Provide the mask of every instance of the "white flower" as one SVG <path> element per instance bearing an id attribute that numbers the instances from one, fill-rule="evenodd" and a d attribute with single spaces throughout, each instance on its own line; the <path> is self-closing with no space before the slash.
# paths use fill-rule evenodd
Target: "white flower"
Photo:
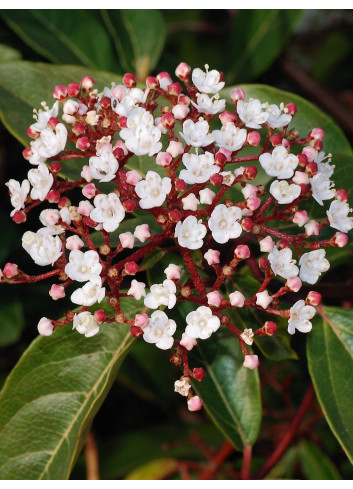
<path id="1" fill-rule="evenodd" d="M 321 205 L 323 205 L 323 200 L 327 200 L 332 199 L 335 195 L 335 190 L 332 188 L 333 184 L 325 174 L 320 172 L 313 176 L 315 177 L 310 178 L 310 182 L 312 191 L 312 195 L 315 200 Z"/>
<path id="2" fill-rule="evenodd" d="M 58 236 L 42 236 L 30 231 L 24 233 L 22 240 L 22 245 L 24 249 L 28 252 L 36 264 L 42 266 L 48 265 L 52 265 L 59 259 L 62 254 L 62 242 Z"/>
<path id="3" fill-rule="evenodd" d="M 330 265 L 328 261 L 325 257 L 326 252 L 322 249 L 319 249 L 303 254 L 299 261 L 300 269 L 299 277 L 304 281 L 310 284 L 315 284 L 319 278 L 322 272 L 325 272 L 329 269 Z"/>
<path id="4" fill-rule="evenodd" d="M 162 311 L 154 311 L 151 316 L 149 324 L 144 328 L 143 338 L 146 342 L 151 343 L 155 343 L 158 348 L 165 350 L 169 349 L 173 346 L 174 340 L 172 336 L 176 330 L 176 325 L 175 321 L 168 318 L 166 314 Z"/>
<path id="5" fill-rule="evenodd" d="M 254 334 L 252 329 L 250 327 L 249 329 L 245 329 L 241 335 L 240 336 L 242 339 L 246 344 L 251 346 L 253 344 L 253 340 Z"/>
<path id="6" fill-rule="evenodd" d="M 30 126 L 31 131 L 40 132 L 47 127 L 48 121 L 49 123 L 50 118 L 56 118 L 58 114 L 59 108 L 59 101 L 56 101 L 51 109 L 49 109 L 45 111 L 40 110 L 35 114 L 36 120 L 36 122 Z"/>
<path id="7" fill-rule="evenodd" d="M 100 276 L 95 276 L 81 288 L 75 290 L 71 296 L 71 301 L 76 304 L 86 306 L 91 306 L 96 302 L 100 303 L 105 296 L 105 288 L 101 287 L 102 283 Z"/>
<path id="8" fill-rule="evenodd" d="M 298 275 L 299 271 L 298 267 L 295 265 L 296 261 L 292 259 L 292 250 L 289 248 L 285 248 L 278 250 L 276 246 L 274 246 L 271 253 L 269 253 L 268 258 L 270 262 L 272 270 L 275 274 L 287 279 Z"/>
<path id="9" fill-rule="evenodd" d="M 224 172 L 220 172 L 220 174 L 223 178 L 222 184 L 224 185 L 231 186 L 234 182 L 236 177 L 235 176 L 231 171 L 222 171 Z"/>
<path id="10" fill-rule="evenodd" d="M 200 189 L 199 195 L 200 199 L 200 203 L 209 205 L 212 204 L 213 201 L 216 196 L 215 192 L 208 188 L 206 188 L 201 190 Z"/>
<path id="11" fill-rule="evenodd" d="M 186 196 L 186 197 L 181 199 L 182 201 L 183 210 L 190 210 L 195 211 L 197 210 L 197 206 L 201 203 L 200 202 L 196 197 L 195 194 L 191 193 Z"/>
<path id="12" fill-rule="evenodd" d="M 28 179 L 33 188 L 30 195 L 33 200 L 38 199 L 42 201 L 46 198 L 47 195 L 50 190 L 53 183 L 53 177 L 44 163 L 39 163 L 38 168 L 29 170 L 28 175 Z"/>
<path id="13" fill-rule="evenodd" d="M 264 290 L 264 291 L 257 293 L 256 294 L 256 304 L 260 306 L 264 309 L 266 309 L 273 300 L 273 299 L 269 294 L 267 290 Z"/>
<path id="14" fill-rule="evenodd" d="M 229 241 L 229 239 L 233 239 L 239 237 L 242 232 L 242 228 L 238 221 L 242 219 L 241 211 L 238 207 L 234 206 L 230 207 L 226 207 L 223 203 L 215 207 L 208 222 L 209 228 L 211 230 L 213 238 L 217 243 L 223 244 Z"/>
<path id="15" fill-rule="evenodd" d="M 49 319 L 45 317 L 42 317 L 37 326 L 38 331 L 40 335 L 45 336 L 49 336 L 53 334 L 54 328 L 53 322 Z"/>
<path id="16" fill-rule="evenodd" d="M 87 251 L 83 252 L 79 250 L 74 250 L 70 252 L 69 259 L 69 263 L 65 267 L 65 273 L 72 279 L 81 282 L 92 281 L 99 275 L 102 270 L 102 266 L 99 262 L 99 257 L 98 253 L 92 250 Z"/>
<path id="17" fill-rule="evenodd" d="M 178 393 L 183 396 L 187 397 L 190 389 L 191 387 L 191 385 L 188 379 L 184 377 L 183 377 L 179 380 L 175 381 L 174 386 L 174 391 Z"/>
<path id="18" fill-rule="evenodd" d="M 148 171 L 144 180 L 139 181 L 136 185 L 135 188 L 136 193 L 141 199 L 139 203 L 142 209 L 148 209 L 161 206 L 164 202 L 168 193 L 171 191 L 171 179 L 168 177 L 161 178 L 159 174 L 153 171 Z"/>
<path id="19" fill-rule="evenodd" d="M 46 128 L 41 131 L 39 138 L 31 142 L 32 155 L 29 160 L 30 163 L 36 165 L 44 162 L 49 158 L 56 155 L 64 150 L 66 144 L 67 138 L 67 129 L 62 123 L 58 123 L 55 128 L 55 132 L 50 128 Z"/>
<path id="20" fill-rule="evenodd" d="M 108 232 L 112 232 L 116 230 L 119 226 L 120 222 L 124 219 L 125 215 L 125 211 L 123 206 L 120 201 L 119 197 L 114 193 L 107 194 L 98 194 L 94 199 L 94 204 L 95 208 L 91 211 L 90 216 L 91 219 L 98 223 L 103 223 L 103 229 Z"/>
<path id="21" fill-rule="evenodd" d="M 353 218 L 348 216 L 350 211 L 349 204 L 341 202 L 335 199 L 331 204 L 329 209 L 327 212 L 328 219 L 331 227 L 345 233 L 349 232 L 353 227 Z"/>
<path id="22" fill-rule="evenodd" d="M 97 179 L 101 182 L 108 182 L 114 179 L 119 166 L 118 162 L 111 151 L 103 151 L 100 156 L 95 156 L 90 158 L 89 161 L 90 174 L 93 178 Z"/>
<path id="23" fill-rule="evenodd" d="M 142 282 L 138 282 L 137 280 L 133 279 L 131 283 L 130 289 L 128 290 L 127 295 L 132 296 L 137 300 L 140 300 L 141 298 L 146 296 L 146 294 L 145 290 L 146 284 Z"/>
<path id="24" fill-rule="evenodd" d="M 185 332 L 189 337 L 194 338 L 206 339 L 210 337 L 212 333 L 218 330 L 220 326 L 220 321 L 218 317 L 213 315 L 210 308 L 205 306 L 201 306 L 194 311 L 190 312 L 186 317 L 187 326 Z"/>
<path id="25" fill-rule="evenodd" d="M 53 235 L 60 234 L 65 230 L 63 226 L 57 225 L 57 223 L 61 217 L 60 213 L 58 209 L 44 209 L 40 214 L 39 218 L 41 222 L 46 228 L 42 228 L 41 232 L 38 234 L 49 234 Z"/>
<path id="26" fill-rule="evenodd" d="M 221 74 L 216 70 L 208 71 L 208 65 L 205 65 L 206 73 L 199 68 L 195 68 L 192 73 L 192 81 L 196 87 L 200 92 L 207 93 L 216 93 L 220 91 L 224 86 L 226 82 L 220 82 Z"/>
<path id="27" fill-rule="evenodd" d="M 287 126 L 290 122 L 292 118 L 292 116 L 286 113 L 282 113 L 282 110 L 277 105 L 273 104 L 267 107 L 267 112 L 269 116 L 267 120 L 267 124 L 273 129 L 274 129 Z"/>
<path id="28" fill-rule="evenodd" d="M 179 133 L 184 140 L 185 140 L 187 144 L 196 147 L 202 147 L 207 146 L 213 142 L 214 138 L 209 132 L 209 126 L 206 120 L 202 120 L 195 123 L 192 120 L 188 119 L 183 122 L 183 132 Z"/>
<path id="29" fill-rule="evenodd" d="M 219 99 L 218 94 L 211 98 L 205 94 L 197 94 L 197 103 L 191 101 L 192 105 L 196 108 L 198 112 L 211 115 L 221 112 L 225 110 L 226 103 L 226 99 Z"/>
<path id="30" fill-rule="evenodd" d="M 157 153 L 162 149 L 162 145 L 159 141 L 161 137 L 161 133 L 160 129 L 154 126 L 154 120 L 151 113 L 140 107 L 138 107 L 131 112 L 127 119 L 127 127 L 120 131 L 120 135 L 125 141 L 126 148 L 137 156 L 147 155 L 152 156 Z"/>
<path id="31" fill-rule="evenodd" d="M 223 125 L 222 126 L 221 130 L 216 130 L 212 131 L 212 134 L 216 143 L 216 145 L 224 148 L 230 151 L 236 151 L 242 148 L 246 140 L 247 135 L 247 131 L 245 129 L 241 129 L 235 126 L 234 122 L 228 122 Z"/>
<path id="32" fill-rule="evenodd" d="M 186 168 L 186 170 L 181 170 L 179 177 L 187 183 L 187 184 L 204 183 L 209 180 L 211 176 L 219 172 L 220 168 L 214 164 L 214 154 L 206 152 L 200 155 L 187 153 L 183 155 L 182 161 Z"/>
<path id="33" fill-rule="evenodd" d="M 163 284 L 153 284 L 150 289 L 150 293 L 148 293 L 144 300 L 145 306 L 151 309 L 156 309 L 162 305 L 166 306 L 170 309 L 174 307 L 176 303 L 176 297 L 175 293 L 176 291 L 176 287 L 173 281 L 169 279 L 165 279 Z"/>
<path id="34" fill-rule="evenodd" d="M 241 120 L 245 123 L 246 126 L 252 128 L 256 129 L 261 128 L 261 124 L 264 124 L 268 120 L 270 113 L 262 111 L 262 106 L 260 100 L 256 99 L 251 101 L 251 98 L 249 102 L 245 102 L 242 100 L 238 101 L 237 106 L 237 111 Z"/>
<path id="35" fill-rule="evenodd" d="M 181 267 L 177 265 L 170 263 L 166 269 L 165 268 L 164 272 L 166 275 L 167 279 L 174 280 L 179 280 L 181 276 Z"/>
<path id="36" fill-rule="evenodd" d="M 279 204 L 287 204 L 293 202 L 297 198 L 298 198 L 301 192 L 301 186 L 294 184 L 290 184 L 285 180 L 281 181 L 275 180 L 270 187 L 270 192 L 275 199 L 277 200 Z"/>
<path id="37" fill-rule="evenodd" d="M 9 189 L 10 194 L 11 198 L 11 203 L 14 209 L 10 214 L 11 218 L 15 213 L 15 212 L 25 207 L 25 202 L 27 198 L 30 188 L 29 180 L 25 180 L 21 183 L 11 178 L 6 184 Z"/>
<path id="38" fill-rule="evenodd" d="M 87 337 L 91 337 L 98 333 L 100 328 L 97 322 L 92 314 L 87 311 L 85 311 L 78 314 L 75 314 L 73 320 L 73 329 L 76 329 L 78 333 L 83 334 Z"/>
<path id="39" fill-rule="evenodd" d="M 273 153 L 265 153 L 259 156 L 259 160 L 262 167 L 265 171 L 267 175 L 274 176 L 280 179 L 286 179 L 292 177 L 294 173 L 294 169 L 298 166 L 298 157 L 295 155 L 287 152 L 286 148 L 282 146 L 278 146 L 274 148 Z"/>
<path id="40" fill-rule="evenodd" d="M 309 305 L 305 305 L 304 300 L 298 300 L 293 306 L 290 310 L 290 317 L 288 321 L 288 334 L 294 334 L 296 329 L 301 332 L 305 333 L 310 332 L 312 328 L 312 324 L 309 320 L 313 318 L 316 311 L 314 307 Z"/>
<path id="41" fill-rule="evenodd" d="M 203 245 L 203 239 L 207 232 L 207 228 L 202 224 L 198 222 L 195 216 L 188 216 L 183 222 L 179 221 L 176 226 L 174 235 L 178 240 L 179 245 L 186 248 L 191 249 L 200 249 Z"/>
<path id="42" fill-rule="evenodd" d="M 333 175 L 335 166 L 331 166 L 330 164 L 332 155 L 330 154 L 329 153 L 326 157 L 324 152 L 322 151 L 318 153 L 318 154 L 314 160 L 315 163 L 317 163 L 319 172 L 324 174 L 325 175 L 329 178 Z"/>

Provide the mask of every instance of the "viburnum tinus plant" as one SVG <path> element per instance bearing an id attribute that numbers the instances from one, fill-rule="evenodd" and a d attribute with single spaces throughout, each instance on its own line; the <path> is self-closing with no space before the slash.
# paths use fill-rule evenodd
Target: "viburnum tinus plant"
<path id="1" fill-rule="evenodd" d="M 38 266 L 52 266 L 51 270 L 35 276 L 28 275 L 12 262 L 4 266 L 1 277 L 7 283 L 32 283 L 51 278 L 54 282 L 47 293 L 55 301 L 69 295 L 72 306 L 62 319 L 42 317 L 38 324 L 39 334 L 46 336 L 54 334 L 56 328 L 72 323 L 74 331 L 89 338 L 99 334 L 101 325 L 106 328 L 129 324 L 132 335 L 171 353 L 171 361 L 181 369 L 182 375 L 175 383 L 175 391 L 186 397 L 189 411 L 201 409 L 202 400 L 194 393 L 191 382 L 203 380 L 205 373 L 201 367 L 189 365 L 188 353 L 198 342 L 211 341 L 219 328 L 227 328 L 239 341 L 244 357 L 244 368 L 256 369 L 260 359 L 249 350 L 255 337 L 272 336 L 277 332 L 277 316 L 288 320 L 288 334 L 311 332 L 314 313 L 322 298 L 313 290 L 303 299 L 293 301 L 293 293 L 299 292 L 304 282 L 313 286 L 330 266 L 325 249 L 330 246 L 343 247 L 348 242 L 347 232 L 353 228 L 346 190 L 334 189 L 332 155 L 323 151 L 324 131 L 313 127 L 309 134 L 299 134 L 295 128 L 288 130 L 289 123 L 300 114 L 293 103 L 277 106 L 268 101 L 249 99 L 241 88 L 231 89 L 229 106 L 219 93 L 224 87 L 222 73 L 205 66 L 205 72 L 181 62 L 175 73 L 183 85 L 164 72 L 146 78 L 146 88 L 137 88 L 135 75 L 125 73 L 122 85 L 95 88 L 95 82 L 90 76 L 54 89 L 55 103 L 51 108 L 43 101 L 26 133 L 34 140 L 22 153 L 32 167 L 23 183 L 12 179 L 7 183 L 13 207 L 12 218 L 16 223 L 24 223 L 29 212 L 40 206 L 38 230 L 24 232 L 22 246 Z M 157 250 L 162 254 L 172 250 L 182 256 L 182 264 L 171 261 L 164 270 L 164 279 L 147 287 L 142 262 L 150 259 L 158 267 Z M 229 313 L 234 307 L 267 312 L 268 320 L 257 330 L 236 324 Z M 259 284 L 256 292 L 239 290 L 237 277 L 247 266 Z M 140 312 L 129 320 L 120 300 L 127 296 L 144 303 Z M 81 166 L 81 179 L 74 181 L 60 179 L 63 162 Z M 170 317 L 172 309 L 186 303 L 189 311 L 180 324 Z M 148 168 L 129 169 L 129 162 L 136 156 L 148 157 Z M 323 208 L 320 218 L 311 216 L 311 204 L 314 200 Z M 136 214 L 142 224 L 133 225 Z"/>

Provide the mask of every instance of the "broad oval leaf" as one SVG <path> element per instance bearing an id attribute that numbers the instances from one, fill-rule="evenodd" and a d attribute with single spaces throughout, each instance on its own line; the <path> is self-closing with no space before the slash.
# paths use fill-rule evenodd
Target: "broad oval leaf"
<path id="1" fill-rule="evenodd" d="M 68 478 L 94 417 L 106 396 L 115 378 L 123 360 L 133 342 L 127 325 L 103 324 L 99 333 L 91 338 L 86 338 L 75 331 L 71 332 L 69 325 L 59 329 L 50 337 L 39 337 L 33 341 L 8 378 L 0 395 L 0 479 L 64 479 Z M 128 298 L 122 299 L 124 310 L 128 310 L 131 317 L 141 310 L 141 304 L 137 301 Z"/>
<path id="2" fill-rule="evenodd" d="M 207 412 L 218 427 L 231 442 L 237 450 L 241 450 L 247 445 L 252 445 L 256 440 L 259 430 L 262 416 L 261 407 L 261 399 L 258 374 L 257 370 L 250 370 L 242 366 L 244 359 L 238 340 L 222 326 L 210 341 L 199 341 L 197 346 L 191 352 L 192 365 L 196 367 L 202 366 L 207 374 L 201 383 L 194 381 L 193 386 L 198 394 L 202 399 Z"/>
<path id="3" fill-rule="evenodd" d="M 298 447 L 298 456 L 305 476 L 307 480 L 341 480 L 342 478 L 335 466 L 328 456 L 315 445 L 306 441 L 302 441 Z"/>
<path id="4" fill-rule="evenodd" d="M 321 309 L 320 316 L 315 319 L 312 331 L 307 339 L 307 351 L 310 374 L 315 388 L 316 394 L 329 425 L 352 463 L 353 463 L 353 413 L 352 409 L 353 393 L 351 382 L 353 365 L 353 311 L 334 307 L 326 307 Z"/>
<path id="5" fill-rule="evenodd" d="M 11 47 L 4 44 L 0 44 L 0 63 L 8 62 L 13 61 L 17 61 L 21 59 L 22 58 L 22 54 L 17 50 Z"/>

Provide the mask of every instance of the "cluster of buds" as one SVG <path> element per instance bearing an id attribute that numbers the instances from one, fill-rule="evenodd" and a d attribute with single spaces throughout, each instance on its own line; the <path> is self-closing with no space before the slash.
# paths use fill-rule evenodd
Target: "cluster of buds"
<path id="1" fill-rule="evenodd" d="M 176 391 L 187 397 L 190 411 L 199 409 L 203 403 L 192 391 L 191 380 L 203 381 L 203 369 L 189 369 L 187 353 L 199 342 L 210 338 L 220 327 L 229 329 L 238 339 L 245 358 L 244 366 L 254 370 L 260 361 L 248 348 L 256 337 L 275 335 L 277 329 L 276 316 L 288 319 L 288 333 L 308 332 L 321 295 L 313 291 L 286 308 L 280 299 L 290 292 L 289 302 L 305 282 L 313 285 L 330 266 L 324 251 L 329 246 L 346 246 L 347 233 L 353 226 L 346 190 L 334 190 L 331 156 L 322 152 L 324 131 L 315 127 L 308 135 L 300 137 L 294 127 L 287 131 L 298 109 L 293 103 L 277 105 L 255 99 L 246 100 L 242 88 L 231 89 L 229 109 L 219 93 L 224 86 L 222 73 L 205 66 L 206 71 L 181 63 L 176 70 L 177 82 L 166 72 L 146 78 L 146 88 L 137 88 L 134 74 L 125 74 L 122 83 L 97 91 L 93 78 L 86 76 L 80 82 L 56 87 L 53 94 L 56 101 L 50 109 L 44 101 L 34 116 L 36 120 L 27 130 L 32 144 L 22 153 L 32 167 L 23 183 L 11 179 L 7 184 L 14 209 L 10 214 L 16 223 L 24 222 L 29 211 L 40 205 L 44 206 L 39 216 L 42 227 L 35 232 L 26 231 L 21 243 L 37 265 L 53 268 L 41 275 L 30 276 L 11 263 L 5 265 L 0 279 L 9 283 L 31 283 L 52 277 L 55 281 L 48 293 L 53 300 L 63 299 L 70 289 L 70 302 L 80 307 L 58 320 L 42 318 L 37 326 L 40 334 L 51 335 L 58 326 L 73 322 L 73 330 L 88 337 L 98 334 L 103 323 L 129 324 L 131 334 L 172 353 L 172 362 L 182 368 L 184 374 L 175 384 Z M 164 250 L 164 259 L 171 257 L 162 280 L 147 287 L 140 262 L 158 249 Z M 268 313 L 270 318 L 259 330 L 241 329 L 226 311 L 247 308 Z M 247 266 L 259 283 L 255 294 L 238 289 L 236 275 Z M 120 299 L 128 297 L 143 303 L 140 314 L 128 320 Z M 193 307 L 178 328 L 172 310 L 184 301 Z M 329 207 L 320 219 L 312 219 L 306 201 L 316 201 L 317 205 Z M 78 172 L 78 180 L 65 181 L 59 177 L 64 166 Z M 268 179 L 268 186 L 257 183 L 257 172 Z M 109 306 L 97 310 L 97 305 L 106 300 Z M 183 259 L 175 264 L 175 255 Z"/>

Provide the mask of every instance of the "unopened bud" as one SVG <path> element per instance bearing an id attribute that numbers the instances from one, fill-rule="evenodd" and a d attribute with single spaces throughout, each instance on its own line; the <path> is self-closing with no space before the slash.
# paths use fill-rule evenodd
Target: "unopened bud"
<path id="1" fill-rule="evenodd" d="M 181 192 L 187 189 L 187 185 L 185 181 L 181 179 L 176 179 L 175 183 L 175 187 L 177 191 L 177 192 Z"/>
<path id="2" fill-rule="evenodd" d="M 210 183 L 215 186 L 218 186 L 222 185 L 223 181 L 223 176 L 217 173 L 213 175 L 212 175 L 210 179 Z"/>
<path id="3" fill-rule="evenodd" d="M 171 129 L 174 127 L 175 123 L 175 118 L 173 114 L 169 113 L 168 114 L 164 114 L 161 119 L 161 122 L 165 128 L 170 129 Z"/>
<path id="4" fill-rule="evenodd" d="M 250 146 L 254 146 L 255 147 L 259 145 L 261 141 L 261 137 L 260 133 L 256 131 L 251 131 L 253 132 L 248 133 L 247 138 L 247 142 Z"/>
<path id="5" fill-rule="evenodd" d="M 271 143 L 274 147 L 277 146 L 281 146 L 282 144 L 282 136 L 280 134 L 276 133 L 277 134 L 273 134 L 270 139 Z"/>
<path id="6" fill-rule="evenodd" d="M 198 381 L 201 382 L 202 382 L 205 377 L 206 374 L 204 369 L 201 367 L 197 368 L 194 368 L 193 371 L 193 378 Z"/>
<path id="7" fill-rule="evenodd" d="M 321 140 L 324 138 L 324 134 L 325 134 L 323 129 L 319 128 L 315 128 L 310 132 L 309 136 L 314 139 Z"/>
<path id="8" fill-rule="evenodd" d="M 311 177 L 317 174 L 318 172 L 318 164 L 313 161 L 309 163 L 308 163 L 305 169 L 306 173 Z"/>
<path id="9" fill-rule="evenodd" d="M 130 332 L 133 337 L 137 338 L 142 337 L 144 333 L 142 329 L 139 327 L 135 326 L 131 326 L 130 328 Z"/>
<path id="10" fill-rule="evenodd" d="M 175 71 L 176 76 L 180 79 L 184 81 L 187 81 L 190 77 L 191 72 L 191 68 L 187 63 L 183 62 L 181 62 L 177 67 Z"/>
<path id="11" fill-rule="evenodd" d="M 60 192 L 52 190 L 47 194 L 46 199 L 51 203 L 58 203 L 60 199 Z"/>
<path id="12" fill-rule="evenodd" d="M 347 245 L 348 241 L 348 235 L 342 232 L 337 232 L 331 239 L 331 243 L 335 246 L 339 247 L 343 247 Z"/>
<path id="13" fill-rule="evenodd" d="M 76 148 L 82 151 L 86 151 L 90 146 L 90 144 L 89 139 L 85 136 L 83 137 L 78 139 L 76 143 Z"/>
<path id="14" fill-rule="evenodd" d="M 256 178 L 258 171 L 257 167 L 253 166 L 250 166 L 246 167 L 243 173 L 244 178 L 248 180 L 252 180 Z"/>
<path id="15" fill-rule="evenodd" d="M 152 76 L 148 76 L 146 79 L 146 85 L 148 89 L 154 90 L 158 88 L 159 87 L 159 83 L 156 77 Z"/>
<path id="16" fill-rule="evenodd" d="M 245 93 L 243 89 L 238 87 L 233 89 L 232 89 L 230 93 L 230 98 L 232 103 L 235 103 L 240 100 L 244 100 L 245 97 Z"/>
<path id="17" fill-rule="evenodd" d="M 133 74 L 129 73 L 125 73 L 123 77 L 123 84 L 128 88 L 132 88 L 136 87 L 136 76 Z"/>
<path id="18" fill-rule="evenodd" d="M 50 165 L 49 167 L 51 172 L 54 173 L 60 173 L 58 172 L 62 171 L 62 167 L 59 161 L 53 161 Z"/>
<path id="19" fill-rule="evenodd" d="M 346 203 L 348 200 L 348 196 L 347 191 L 343 189 L 340 189 L 336 191 L 335 195 L 335 199 L 341 202 Z"/>
<path id="20" fill-rule="evenodd" d="M 322 298 L 321 294 L 315 291 L 310 291 L 306 298 L 305 303 L 309 305 L 316 306 L 318 306 L 320 303 L 322 299 Z"/>
<path id="21" fill-rule="evenodd" d="M 293 292 L 298 292 L 302 286 L 302 282 L 299 277 L 290 277 L 292 278 L 288 278 L 285 285 L 286 285 L 287 289 Z"/>
<path id="22" fill-rule="evenodd" d="M 67 98 L 68 94 L 67 86 L 59 85 L 57 86 L 56 86 L 53 93 L 53 97 L 57 100 L 61 101 Z"/>
<path id="23" fill-rule="evenodd" d="M 106 318 L 106 314 L 104 310 L 102 309 L 100 309 L 94 312 L 94 317 L 97 322 L 98 323 L 100 324 L 104 322 Z"/>
<path id="24" fill-rule="evenodd" d="M 244 361 L 243 366 L 252 370 L 256 369 L 259 365 L 260 363 L 257 355 L 246 355 Z"/>
<path id="25" fill-rule="evenodd" d="M 234 114 L 228 111 L 223 111 L 219 116 L 219 118 L 221 122 L 223 125 L 229 122 L 234 122 L 236 119 Z"/>
<path id="26" fill-rule="evenodd" d="M 90 92 L 92 89 L 95 83 L 94 79 L 93 78 L 89 76 L 85 76 L 81 81 L 80 84 L 84 92 Z"/>
<path id="27" fill-rule="evenodd" d="M 168 85 L 168 93 L 173 96 L 179 96 L 181 93 L 183 89 L 183 87 L 177 82 L 175 82 Z"/>
<path id="28" fill-rule="evenodd" d="M 297 106 L 293 103 L 288 103 L 285 107 L 287 110 L 287 114 L 292 115 L 292 116 L 296 114 L 297 110 Z"/>
<path id="29" fill-rule="evenodd" d="M 276 333 L 278 328 L 276 323 L 271 321 L 266 321 L 262 328 L 265 333 L 267 336 L 271 336 L 275 334 Z"/>
<path id="30" fill-rule="evenodd" d="M 203 403 L 201 399 L 197 396 L 191 396 L 187 402 L 188 407 L 189 411 L 199 411 L 202 407 Z"/>
<path id="31" fill-rule="evenodd" d="M 254 223 L 250 218 L 246 218 L 241 221 L 241 225 L 244 231 L 249 232 L 251 232 L 253 229 L 255 224 Z"/>
<path id="32" fill-rule="evenodd" d="M 18 273 L 18 265 L 13 263 L 6 263 L 3 269 L 3 273 L 5 277 L 10 279 L 11 278 L 15 277 Z"/>
<path id="33" fill-rule="evenodd" d="M 244 260 L 249 258 L 251 253 L 249 247 L 246 245 L 239 245 L 235 248 L 234 253 L 235 257 L 239 260 Z"/>
<path id="34" fill-rule="evenodd" d="M 68 95 L 69 95 L 74 98 L 76 98 L 79 96 L 80 92 L 80 88 L 79 84 L 71 82 L 72 83 L 69 83 L 67 87 Z"/>
<path id="35" fill-rule="evenodd" d="M 131 275 L 135 275 L 138 271 L 139 270 L 139 266 L 134 262 L 127 262 L 126 264 L 125 262 L 124 270 L 125 274 Z"/>
<path id="36" fill-rule="evenodd" d="M 17 210 L 12 216 L 12 220 L 17 224 L 20 224 L 25 222 L 27 218 L 27 216 L 25 212 L 21 210 Z"/>

